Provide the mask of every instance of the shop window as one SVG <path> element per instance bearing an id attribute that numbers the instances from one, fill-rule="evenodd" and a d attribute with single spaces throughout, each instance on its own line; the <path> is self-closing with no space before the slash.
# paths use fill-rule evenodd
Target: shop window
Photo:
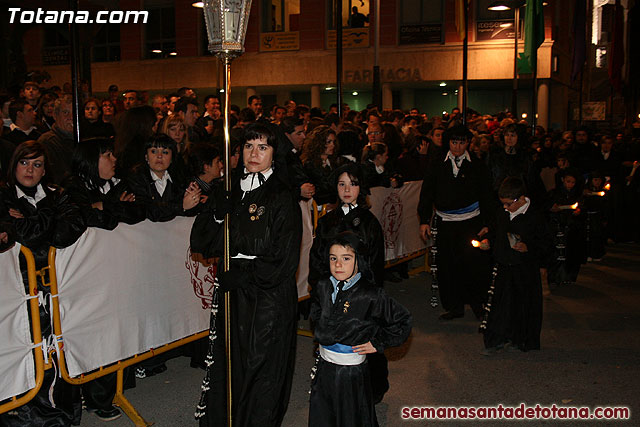
<path id="1" fill-rule="evenodd" d="M 148 24 L 144 26 L 146 39 L 145 48 L 145 57 L 149 59 L 166 58 L 176 56 L 176 45 L 175 41 L 176 37 L 175 26 L 175 9 L 171 2 L 170 3 L 154 1 L 146 1 L 145 6 L 149 13 Z"/>
<path id="2" fill-rule="evenodd" d="M 99 62 L 120 61 L 120 24 L 103 24 L 96 35 L 94 44 L 92 50 L 92 62 Z"/>
<path id="3" fill-rule="evenodd" d="M 443 43 L 443 0 L 401 0 L 400 7 L 399 44 L 412 44 Z"/>
<path id="4" fill-rule="evenodd" d="M 284 32 L 299 31 L 300 0 L 262 0 L 262 32 Z"/>
<path id="5" fill-rule="evenodd" d="M 476 41 L 485 41 L 513 39 L 515 35 L 513 23 L 515 14 L 514 10 L 498 11 L 488 9 L 491 4 L 495 0 L 477 0 L 476 17 Z M 520 25 L 522 25 L 522 21 L 524 17 L 524 7 L 520 14 Z"/>
<path id="6" fill-rule="evenodd" d="M 58 25 L 56 26 L 45 26 L 42 53 L 42 57 L 43 65 L 65 65 L 70 63 L 70 48 L 68 27 L 63 25 Z"/>
<path id="7" fill-rule="evenodd" d="M 360 28 L 369 26 L 370 4 L 370 0 L 342 0 L 342 24 L 344 28 Z M 330 30 L 336 30 L 336 12 L 337 2 L 333 0 L 328 1 L 329 8 L 328 13 L 328 26 Z"/>
<path id="8" fill-rule="evenodd" d="M 400 16 L 402 25 L 421 24 L 439 24 L 442 22 L 443 0 L 401 0 L 401 12 Z"/>

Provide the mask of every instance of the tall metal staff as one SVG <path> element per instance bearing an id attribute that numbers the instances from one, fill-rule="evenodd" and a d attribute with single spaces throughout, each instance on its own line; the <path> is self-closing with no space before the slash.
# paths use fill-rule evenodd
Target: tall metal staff
<path id="1" fill-rule="evenodd" d="M 203 6 L 209 45 L 207 49 L 221 60 L 224 66 L 224 136 L 225 140 L 224 159 L 224 180 L 226 197 L 229 198 L 231 189 L 230 170 L 229 164 L 231 156 L 230 152 L 231 148 L 229 128 L 230 104 L 230 92 L 231 64 L 232 60 L 244 53 L 244 43 L 251 6 L 251 0 L 205 0 Z M 230 295 L 227 291 L 224 298 L 225 312 L 225 337 L 227 380 L 227 426 L 232 427 L 232 393 L 231 370 Z M 224 222 L 224 271 L 229 271 L 230 259 L 229 228 L 230 215 L 226 214 Z"/>

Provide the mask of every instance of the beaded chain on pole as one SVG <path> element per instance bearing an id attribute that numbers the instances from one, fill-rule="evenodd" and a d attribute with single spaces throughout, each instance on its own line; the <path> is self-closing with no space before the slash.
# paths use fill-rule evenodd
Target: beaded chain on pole
<path id="1" fill-rule="evenodd" d="M 481 333 L 487 329 L 488 320 L 491 310 L 493 299 L 495 292 L 495 285 L 496 279 L 498 272 L 498 264 L 494 265 L 492 272 L 491 283 L 488 292 L 487 302 L 484 305 L 484 311 L 481 323 L 477 332 Z"/>
<path id="2" fill-rule="evenodd" d="M 201 386 L 201 398 L 196 408 L 195 417 L 196 419 L 200 419 L 205 415 L 207 406 L 207 394 L 210 389 L 211 381 L 211 374 L 212 366 L 214 363 L 214 348 L 217 340 L 216 321 L 219 305 L 219 284 L 217 276 L 214 280 L 214 287 L 213 291 L 210 321 L 210 330 L 208 342 L 208 348 L 207 355 L 205 359 L 206 373 Z"/>
<path id="3" fill-rule="evenodd" d="M 438 299 L 437 295 L 439 287 L 438 288 L 437 261 L 437 255 L 438 251 L 437 244 L 437 237 L 438 233 L 437 224 L 437 214 L 433 219 L 432 223 L 431 232 L 433 240 L 433 244 L 430 249 L 431 261 L 430 266 L 432 277 L 432 281 L 431 288 L 432 294 L 430 300 L 430 305 L 434 308 L 438 307 Z"/>

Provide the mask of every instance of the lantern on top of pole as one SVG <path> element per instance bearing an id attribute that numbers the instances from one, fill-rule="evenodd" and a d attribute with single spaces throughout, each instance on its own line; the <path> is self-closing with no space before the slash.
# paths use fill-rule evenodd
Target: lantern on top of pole
<path id="1" fill-rule="evenodd" d="M 231 188 L 230 175 L 230 134 L 229 129 L 230 107 L 231 61 L 244 53 L 244 44 L 251 6 L 251 0 L 205 0 L 202 5 L 204 12 L 208 41 L 208 50 L 220 59 L 224 66 L 224 145 L 224 182 L 226 197 L 229 197 Z M 231 356 L 230 329 L 230 299 L 228 291 L 224 298 L 225 310 L 226 363 L 227 383 L 227 426 L 232 426 Z M 227 213 L 224 222 L 224 271 L 228 271 L 230 262 L 229 243 L 229 223 L 230 217 Z"/>

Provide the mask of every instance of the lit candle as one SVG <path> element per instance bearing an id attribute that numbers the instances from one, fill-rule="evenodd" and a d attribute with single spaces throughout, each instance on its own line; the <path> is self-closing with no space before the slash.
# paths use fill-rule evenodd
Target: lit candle
<path id="1" fill-rule="evenodd" d="M 576 202 L 575 204 L 571 205 L 571 209 L 574 210 L 578 208 L 579 204 Z"/>
<path id="2" fill-rule="evenodd" d="M 597 193 L 599 196 L 605 196 L 606 192 L 605 194 L 605 191 L 601 191 Z"/>
<path id="3" fill-rule="evenodd" d="M 472 240 L 471 243 L 474 248 L 476 248 L 480 247 L 480 242 L 476 240 Z"/>
<path id="4" fill-rule="evenodd" d="M 611 185 L 610 183 L 606 183 L 604 187 L 604 190 L 609 191 L 611 189 Z"/>

